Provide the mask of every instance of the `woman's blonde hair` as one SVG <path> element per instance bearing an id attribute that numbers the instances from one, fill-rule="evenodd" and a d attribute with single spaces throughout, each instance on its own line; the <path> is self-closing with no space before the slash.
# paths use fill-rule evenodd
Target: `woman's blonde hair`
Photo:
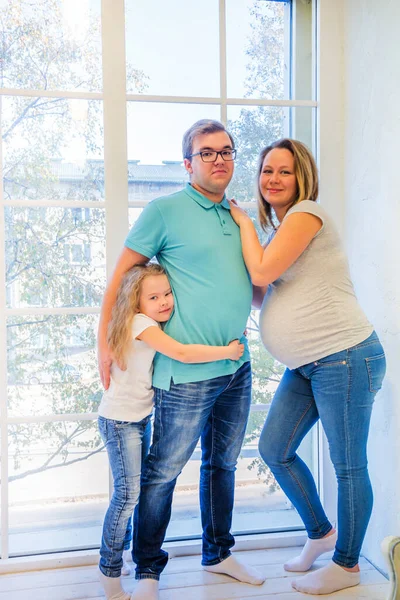
<path id="1" fill-rule="evenodd" d="M 134 316 L 139 312 L 139 306 L 142 283 L 145 278 L 149 276 L 160 275 L 166 275 L 165 270 L 158 264 L 154 263 L 150 263 L 146 265 L 136 265 L 126 272 L 118 289 L 116 301 L 112 311 L 112 316 L 108 328 L 107 340 L 114 359 L 120 367 L 126 368 L 125 357 L 132 343 L 132 324 Z"/>
<path id="2" fill-rule="evenodd" d="M 318 173 L 315 161 L 310 151 L 305 144 L 299 141 L 287 138 L 284 138 L 274 142 L 263 149 L 260 154 L 257 171 L 257 198 L 259 218 L 262 229 L 266 231 L 271 227 L 275 227 L 272 216 L 272 210 L 270 205 L 263 197 L 260 190 L 259 180 L 265 158 L 270 151 L 274 149 L 285 149 L 290 151 L 294 158 L 294 168 L 297 186 L 297 190 L 296 197 L 288 210 L 297 203 L 303 200 L 307 200 L 316 201 L 318 197 Z"/>

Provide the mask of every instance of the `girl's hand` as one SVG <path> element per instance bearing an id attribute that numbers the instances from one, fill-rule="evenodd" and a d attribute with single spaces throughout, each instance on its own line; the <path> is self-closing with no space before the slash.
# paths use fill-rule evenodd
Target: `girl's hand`
<path id="1" fill-rule="evenodd" d="M 240 227 L 240 226 L 243 222 L 247 220 L 251 220 L 247 213 L 237 205 L 236 201 L 232 199 L 233 200 L 229 200 L 230 208 L 231 215 L 236 224 Z"/>
<path id="2" fill-rule="evenodd" d="M 228 348 L 228 358 L 231 360 L 237 360 L 243 355 L 244 351 L 244 345 L 240 343 L 239 342 L 238 340 L 234 340 L 229 343 Z"/>

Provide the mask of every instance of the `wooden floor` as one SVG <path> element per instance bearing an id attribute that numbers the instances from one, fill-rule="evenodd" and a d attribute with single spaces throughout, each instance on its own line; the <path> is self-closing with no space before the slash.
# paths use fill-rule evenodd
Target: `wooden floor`
<path id="1" fill-rule="evenodd" d="M 317 597 L 295 592 L 291 587 L 290 582 L 293 578 L 293 574 L 286 573 L 281 566 L 285 561 L 298 553 L 299 548 L 281 548 L 275 549 L 241 552 L 235 553 L 241 560 L 258 567 L 268 578 L 262 586 L 254 586 L 238 583 L 228 577 L 205 572 L 201 569 L 199 556 L 182 557 L 171 559 L 160 581 L 161 600 L 252 600 L 256 599 L 297 600 Z M 29 572 L 16 574 L 2 575 L 0 579 L 0 600 L 105 600 L 97 579 L 97 567 L 83 567 Z M 389 588 L 388 581 L 363 558 L 360 564 L 362 570 L 361 585 L 330 595 L 324 595 L 322 598 L 386 600 Z M 123 577 L 123 585 L 127 591 L 133 591 L 135 584 L 134 576 Z M 328 559 L 321 559 L 314 565 L 316 567 L 325 565 Z"/>

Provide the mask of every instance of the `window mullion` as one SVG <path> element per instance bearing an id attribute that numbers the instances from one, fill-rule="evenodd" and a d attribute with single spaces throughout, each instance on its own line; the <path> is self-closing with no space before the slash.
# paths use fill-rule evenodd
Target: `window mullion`
<path id="1" fill-rule="evenodd" d="M 226 0 L 219 0 L 219 49 L 220 71 L 220 98 L 221 122 L 227 125 L 227 59 L 226 36 Z"/>
<path id="2" fill-rule="evenodd" d="M 0 267 L 0 284 L 5 293 L 0 293 L 0 433 L 1 445 L 0 449 L 1 465 L 1 470 L 0 474 L 1 480 L 1 551 L 0 555 L 2 559 L 8 559 L 8 530 L 9 526 L 8 511 L 8 453 L 7 398 L 7 346 L 6 323 L 6 281 L 5 252 L 1 252 Z M 0 95 L 0 247 L 5 249 L 5 214 L 3 184 L 3 155 L 2 132 L 2 99 Z"/>
<path id="3" fill-rule="evenodd" d="M 124 235 L 128 230 L 128 191 L 127 168 L 127 119 L 126 96 L 125 18 L 124 7 L 124 0 L 102 0 L 102 44 L 104 104 L 103 108 L 104 120 L 104 167 L 105 189 L 106 251 L 106 264 L 107 276 L 111 273 L 119 254 Z"/>
<path id="4" fill-rule="evenodd" d="M 102 0 L 102 57 L 103 79 L 104 151 L 105 210 L 106 244 L 106 272 L 108 277 L 111 273 L 118 258 L 124 235 L 128 230 L 129 217 L 128 200 L 128 190 L 127 123 L 126 74 L 125 19 L 125 5 L 124 0 Z M 111 497 L 113 486 L 111 472 L 109 468 L 109 492 Z"/>

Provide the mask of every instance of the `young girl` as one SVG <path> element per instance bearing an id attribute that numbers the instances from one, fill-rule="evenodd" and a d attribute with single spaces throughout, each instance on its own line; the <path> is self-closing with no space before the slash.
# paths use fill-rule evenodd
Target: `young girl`
<path id="1" fill-rule="evenodd" d="M 236 340 L 225 346 L 211 346 L 196 344 L 183 344 L 173 339 L 162 331 L 160 324 L 169 320 L 174 306 L 174 300 L 168 279 L 162 267 L 157 264 L 136 265 L 126 273 L 120 287 L 108 331 L 108 342 L 114 357 L 109 388 L 105 391 L 99 407 L 99 430 L 107 449 L 114 482 L 114 492 L 105 517 L 100 552 L 100 578 L 107 600 L 129 600 L 130 595 L 123 591 L 120 578 L 123 561 L 123 550 L 129 548 L 131 537 L 131 516 L 139 496 L 142 458 L 146 457 L 150 436 L 150 418 L 153 406 L 152 365 L 155 353 L 160 352 L 175 360 L 188 363 L 197 363 L 228 359 L 237 361 L 243 354 L 244 346 Z"/>

